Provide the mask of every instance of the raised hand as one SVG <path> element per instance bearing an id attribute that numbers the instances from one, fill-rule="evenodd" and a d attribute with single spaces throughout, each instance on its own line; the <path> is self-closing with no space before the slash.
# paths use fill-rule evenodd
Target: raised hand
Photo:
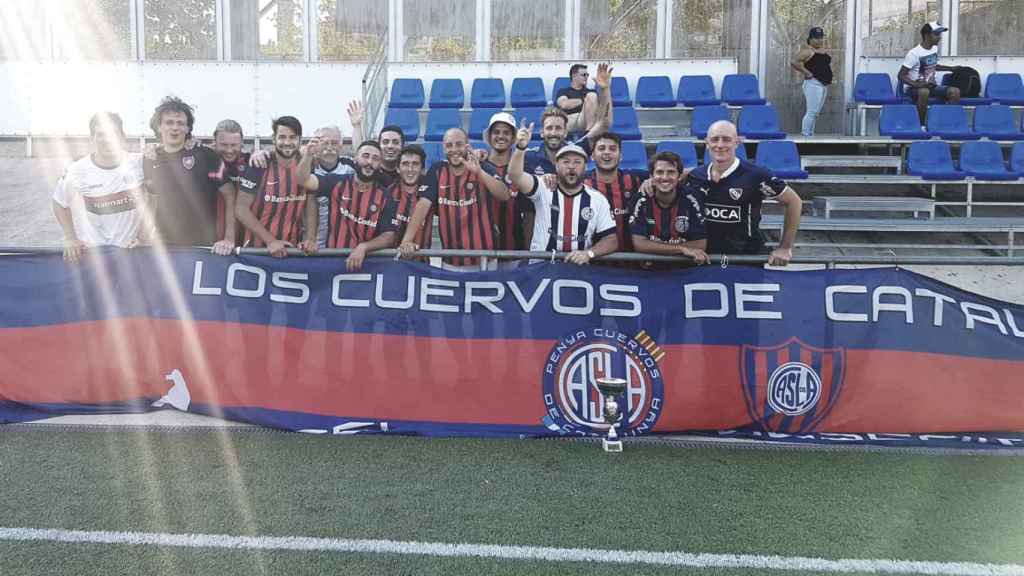
<path id="1" fill-rule="evenodd" d="M 353 100 L 348 104 L 347 109 L 351 124 L 354 126 L 361 126 L 364 119 L 364 108 L 362 103 L 358 100 Z"/>
<path id="2" fill-rule="evenodd" d="M 594 79 L 595 85 L 603 89 L 609 88 L 612 76 L 613 67 L 610 66 L 608 62 L 598 64 L 597 71 Z"/>
<path id="3" fill-rule="evenodd" d="M 523 119 L 516 135 L 516 146 L 521 149 L 525 148 L 529 145 L 535 125 L 532 122 L 527 125 L 526 120 Z"/>
<path id="4" fill-rule="evenodd" d="M 466 169 L 469 174 L 477 174 L 480 170 L 480 163 L 479 159 L 472 149 L 468 149 L 468 144 L 464 159 Z"/>

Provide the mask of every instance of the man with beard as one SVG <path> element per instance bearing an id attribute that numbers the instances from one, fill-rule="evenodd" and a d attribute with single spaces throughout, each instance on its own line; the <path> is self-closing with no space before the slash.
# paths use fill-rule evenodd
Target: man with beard
<path id="1" fill-rule="evenodd" d="M 513 199 L 506 201 L 491 197 L 491 208 L 497 229 L 496 248 L 500 250 L 524 250 L 529 246 L 534 216 L 532 203 L 512 191 Z M 515 136 L 516 126 L 514 117 L 505 111 L 492 115 L 487 129 L 484 133 L 484 138 L 489 147 L 487 160 L 495 169 L 495 175 L 500 179 L 506 178 L 511 155 L 511 149 Z M 512 261 L 513 266 L 519 262 Z"/>
<path id="2" fill-rule="evenodd" d="M 392 223 L 396 231 L 396 237 L 404 244 L 407 231 L 416 206 L 421 196 L 428 188 L 423 172 L 426 161 L 426 154 L 422 147 L 411 144 L 404 147 L 400 153 L 398 168 L 400 178 L 397 184 L 392 187 L 392 199 L 396 202 L 395 217 Z M 429 248 L 432 234 L 432 216 L 428 215 L 424 220 L 418 232 L 414 230 L 408 234 L 411 243 L 415 244 L 416 248 L 422 247 Z"/>
<path id="3" fill-rule="evenodd" d="M 168 245 L 183 246 L 212 245 L 214 253 L 228 255 L 235 246 L 235 219 L 225 214 L 223 235 L 218 236 L 216 197 L 218 193 L 224 197 L 225 207 L 235 204 L 235 186 L 229 181 L 225 164 L 214 150 L 202 146 L 186 147 L 186 142 L 191 139 L 195 116 L 191 107 L 178 98 L 167 97 L 156 108 L 149 124 L 160 141 L 151 159 L 144 161 L 145 188 L 149 194 L 150 213 L 154 214 L 155 224 L 154 241 Z"/>
<path id="4" fill-rule="evenodd" d="M 680 185 L 683 177 L 683 166 L 681 158 L 675 153 L 666 151 L 657 154 L 651 162 L 651 179 L 654 190 L 653 198 L 639 193 L 634 201 L 629 222 L 634 250 L 641 253 L 689 257 L 699 264 L 707 263 L 706 248 L 707 244 L 702 207 L 697 199 Z M 672 267 L 657 267 L 662 270 Z"/>
<path id="5" fill-rule="evenodd" d="M 531 251 L 560 251 L 569 252 L 565 261 L 579 265 L 587 264 L 597 257 L 615 252 L 618 245 L 609 203 L 600 193 L 584 184 L 584 175 L 587 159 L 586 151 L 574 144 L 568 144 L 555 154 L 557 185 L 553 191 L 537 175 L 524 172 L 524 156 L 534 128 L 533 123 L 526 127 L 525 122 L 517 133 L 516 148 L 512 154 L 509 170 L 510 181 L 522 193 L 534 202 L 536 213 Z"/>
<path id="6" fill-rule="evenodd" d="M 314 189 L 316 185 L 310 172 L 312 154 L 307 153 L 300 158 L 299 149 L 303 130 L 299 120 L 291 116 L 283 116 L 272 121 L 274 152 L 266 168 L 248 165 L 239 179 L 240 192 L 236 204 L 236 216 L 247 229 L 244 244 L 253 247 L 266 247 L 273 257 L 286 257 L 288 247 L 299 245 L 307 201 L 307 189 Z"/>
<path id="7" fill-rule="evenodd" d="M 379 177 L 385 186 L 391 186 L 398 178 L 398 167 L 399 155 L 405 144 L 405 137 L 404 133 L 400 127 L 392 125 L 388 125 L 383 127 L 379 133 L 378 139 L 382 155 L 382 161 L 379 173 Z"/>
<path id="8" fill-rule="evenodd" d="M 234 184 L 237 192 L 239 177 L 249 162 L 250 154 L 242 152 L 243 130 L 239 123 L 230 119 L 225 119 L 218 123 L 213 134 L 213 149 L 221 158 L 225 165 L 228 180 Z M 233 202 L 229 207 L 226 197 L 219 196 L 217 202 L 217 237 L 223 237 L 226 224 L 229 218 L 237 232 L 238 227 L 234 225 L 235 217 L 235 208 Z M 238 243 L 237 233 L 234 242 Z"/>
<path id="9" fill-rule="evenodd" d="M 427 177 L 428 188 L 421 194 L 407 230 L 401 248 L 403 256 L 411 256 L 418 248 L 409 236 L 420 230 L 433 205 L 437 208 L 441 242 L 444 249 L 468 250 L 494 250 L 496 232 L 491 211 L 487 203 L 489 196 L 508 202 L 512 197 L 506 184 L 495 176 L 495 169 L 488 161 L 481 164 L 468 144 L 468 135 L 460 128 L 452 128 L 444 133 L 443 144 L 447 160 L 435 163 Z M 478 262 L 476 257 L 452 257 L 445 260 L 446 268 L 459 270 L 474 269 Z"/>
<path id="10" fill-rule="evenodd" d="M 530 149 L 525 160 L 525 170 L 537 175 L 555 173 L 555 158 L 558 151 L 562 149 L 567 142 L 569 119 L 566 113 L 557 106 L 548 106 L 541 116 L 541 135 L 543 142 L 540 147 Z M 596 121 L 583 137 L 573 142 L 589 154 L 591 144 L 596 136 L 607 131 L 611 125 L 612 118 L 610 98 L 611 69 L 606 62 L 598 66 L 595 82 L 599 89 L 598 106 L 602 112 Z"/>
<path id="11" fill-rule="evenodd" d="M 395 203 L 390 194 L 390 190 L 379 181 L 379 173 L 382 154 L 380 146 L 376 141 L 369 140 L 361 143 L 355 154 L 355 173 L 350 175 L 337 175 L 311 176 L 311 182 L 318 195 L 328 197 L 329 216 L 327 235 L 327 248 L 353 249 L 346 261 L 346 267 L 349 272 L 360 270 L 367 254 L 392 247 L 396 238 L 393 223 L 395 216 Z M 312 224 L 307 229 L 303 248 L 308 254 L 317 250 L 317 209 L 314 202 L 307 205 L 307 221 Z"/>

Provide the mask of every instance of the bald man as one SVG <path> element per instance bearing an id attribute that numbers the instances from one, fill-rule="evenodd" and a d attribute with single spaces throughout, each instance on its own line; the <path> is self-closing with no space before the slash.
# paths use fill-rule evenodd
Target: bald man
<path id="1" fill-rule="evenodd" d="M 717 121 L 709 127 L 705 140 L 712 161 L 707 166 L 691 171 L 686 180 L 687 192 L 703 200 L 709 252 L 720 254 L 763 254 L 767 252 L 764 237 L 759 228 L 762 204 L 765 199 L 774 199 L 785 208 L 783 233 L 778 247 L 770 252 L 768 265 L 785 266 L 790 261 L 801 214 L 801 200 L 795 191 L 768 169 L 736 158 L 736 149 L 741 144 L 735 125 L 728 121 Z"/>

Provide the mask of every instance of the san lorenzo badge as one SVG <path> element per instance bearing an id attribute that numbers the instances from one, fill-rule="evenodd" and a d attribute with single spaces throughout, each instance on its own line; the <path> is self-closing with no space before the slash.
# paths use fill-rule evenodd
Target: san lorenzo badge
<path id="1" fill-rule="evenodd" d="M 686 233 L 689 227 L 688 216 L 678 216 L 675 220 L 674 226 L 676 231 L 681 234 Z"/>
<path id="2" fill-rule="evenodd" d="M 194 168 L 196 160 L 194 156 L 190 155 L 182 156 L 182 163 L 183 167 L 187 170 L 191 170 Z"/>

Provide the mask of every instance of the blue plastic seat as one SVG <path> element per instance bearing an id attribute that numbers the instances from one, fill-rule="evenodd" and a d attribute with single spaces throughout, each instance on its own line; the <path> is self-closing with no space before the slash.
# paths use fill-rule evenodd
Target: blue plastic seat
<path id="1" fill-rule="evenodd" d="M 657 144 L 656 153 L 667 151 L 673 152 L 680 156 L 683 162 L 684 168 L 693 168 L 697 166 L 698 162 L 696 148 L 693 142 L 687 141 L 662 141 Z"/>
<path id="2" fill-rule="evenodd" d="M 1017 142 L 1012 145 L 1010 156 L 1010 170 L 1015 171 L 1024 175 L 1024 142 Z"/>
<path id="3" fill-rule="evenodd" d="M 506 103 L 504 81 L 499 78 L 479 78 L 474 80 L 471 90 L 471 105 L 473 109 L 482 108 L 504 108 Z"/>
<path id="4" fill-rule="evenodd" d="M 461 79 L 456 79 L 449 78 L 445 79 L 436 79 L 432 82 L 429 100 L 429 105 L 431 109 L 438 108 L 462 108 L 464 104 L 464 89 Z"/>
<path id="5" fill-rule="evenodd" d="M 438 142 L 428 142 L 423 142 L 422 146 L 427 155 L 427 159 L 425 169 L 429 169 L 435 162 L 445 159 L 445 156 L 442 143 Z"/>
<path id="6" fill-rule="evenodd" d="M 462 126 L 461 112 L 457 109 L 451 108 L 430 109 L 427 118 L 424 136 L 425 141 L 442 141 L 445 132 L 450 128 Z"/>
<path id="7" fill-rule="evenodd" d="M 710 75 L 685 75 L 680 77 L 677 93 L 677 100 L 682 106 L 692 107 L 710 105 L 716 105 L 720 103 L 720 99 L 716 96 L 714 82 Z"/>
<path id="8" fill-rule="evenodd" d="M 929 106 L 927 117 L 927 129 L 930 134 L 948 140 L 970 140 L 977 139 L 981 137 L 970 130 L 966 110 L 960 105 L 937 104 Z"/>
<path id="9" fill-rule="evenodd" d="M 391 108 L 423 108 L 425 101 L 423 82 L 417 78 L 398 78 L 393 81 L 388 106 Z"/>
<path id="10" fill-rule="evenodd" d="M 469 143 L 471 147 L 475 150 L 482 150 L 489 151 L 489 145 L 485 141 L 477 139 L 471 139 Z"/>
<path id="11" fill-rule="evenodd" d="M 1019 73 L 992 73 L 987 76 L 985 88 L 985 96 L 995 101 L 1005 105 L 1024 105 L 1024 83 Z"/>
<path id="12" fill-rule="evenodd" d="M 957 170 L 954 167 L 948 142 L 937 140 L 911 142 L 907 158 L 907 172 L 912 175 L 916 175 L 926 180 L 959 180 L 965 177 L 964 173 Z"/>
<path id="13" fill-rule="evenodd" d="M 545 107 L 527 107 L 514 110 L 513 115 L 517 121 L 517 125 L 521 125 L 524 119 L 527 125 L 533 122 L 534 128 L 532 136 L 532 140 L 537 140 L 541 139 L 541 134 L 542 128 L 541 121 L 541 117 L 544 111 Z"/>
<path id="14" fill-rule="evenodd" d="M 748 158 L 744 144 L 740 143 L 736 149 L 736 155 L 739 159 L 744 160 L 748 160 Z M 708 146 L 705 146 L 703 156 L 703 164 L 706 165 L 711 162 L 710 150 Z"/>
<path id="15" fill-rule="evenodd" d="M 526 107 L 543 107 L 547 105 L 548 101 L 546 96 L 542 79 L 538 77 L 526 77 L 524 78 L 515 78 L 512 83 L 510 96 L 511 106 L 515 108 Z"/>
<path id="16" fill-rule="evenodd" d="M 554 81 L 551 98 L 551 103 L 554 104 L 556 103 L 558 93 L 563 89 L 569 87 L 571 83 L 569 77 L 559 77 Z"/>
<path id="17" fill-rule="evenodd" d="M 903 99 L 894 93 L 892 82 L 888 74 L 882 73 L 859 73 L 856 77 L 854 89 L 854 97 L 855 101 L 870 105 L 898 104 L 903 102 Z"/>
<path id="18" fill-rule="evenodd" d="M 760 96 L 759 87 L 757 76 L 753 74 L 731 74 L 725 76 L 722 84 L 721 99 L 728 104 L 734 106 L 757 105 L 765 104 L 766 100 Z"/>
<path id="19" fill-rule="evenodd" d="M 648 159 L 646 145 L 640 141 L 623 141 L 622 146 L 622 159 L 620 164 L 620 168 L 630 170 L 648 172 Z"/>
<path id="20" fill-rule="evenodd" d="M 731 120 L 731 113 L 727 107 L 720 105 L 712 105 L 708 106 L 699 106 L 695 107 L 691 116 L 691 135 L 696 138 L 700 139 L 704 139 L 711 124 L 720 120 Z"/>
<path id="21" fill-rule="evenodd" d="M 635 109 L 631 107 L 615 107 L 613 111 L 613 123 L 609 131 L 617 133 L 623 140 L 638 140 L 642 139 L 642 135 L 640 131 L 638 117 Z"/>
<path id="22" fill-rule="evenodd" d="M 808 174 L 802 167 L 799 153 L 795 143 L 787 140 L 769 141 L 758 143 L 755 164 L 771 169 L 777 177 L 790 179 L 806 179 Z"/>
<path id="23" fill-rule="evenodd" d="M 1006 106 L 996 104 L 984 106 L 979 106 L 974 110 L 973 129 L 975 133 L 989 138 L 993 140 L 1024 140 L 1024 134 L 1015 124 L 1013 110 Z"/>
<path id="24" fill-rule="evenodd" d="M 654 107 L 658 108 L 675 107 L 676 101 L 672 88 L 671 81 L 668 76 L 644 76 L 639 78 L 637 86 L 636 95 L 637 105 L 641 107 Z"/>
<path id="25" fill-rule="evenodd" d="M 484 108 L 473 110 L 470 115 L 468 134 L 471 139 L 480 140 L 484 138 L 484 133 L 487 129 L 491 117 L 500 110 Z"/>
<path id="26" fill-rule="evenodd" d="M 961 96 L 959 103 L 960 105 L 969 106 L 973 106 L 990 104 L 992 101 L 991 99 L 983 96 L 981 97 L 969 97 Z M 944 74 L 940 82 L 942 86 L 948 86 L 952 85 L 953 74 Z"/>
<path id="27" fill-rule="evenodd" d="M 985 180 L 1016 180 L 1021 176 L 1020 172 L 1007 170 L 1000 145 L 993 141 L 964 142 L 960 150 L 960 168 L 966 175 Z"/>
<path id="28" fill-rule="evenodd" d="M 925 139 L 930 137 L 930 133 L 922 129 L 917 109 L 914 105 L 906 104 L 889 104 L 882 107 L 879 122 L 879 134 L 897 139 Z"/>
<path id="29" fill-rule="evenodd" d="M 748 138 L 761 139 L 780 139 L 785 138 L 786 134 L 780 130 L 778 116 L 775 107 L 770 104 L 752 105 L 745 106 L 741 109 L 738 120 L 738 133 Z"/>
<path id="30" fill-rule="evenodd" d="M 628 81 L 625 77 L 617 76 L 613 76 L 610 84 L 612 106 L 630 106 L 632 103 Z"/>
<path id="31" fill-rule="evenodd" d="M 402 129 L 404 136 L 406 142 L 411 142 L 417 139 L 420 133 L 420 123 L 418 111 L 414 108 L 388 108 L 385 118 L 385 125 L 395 125 Z"/>

